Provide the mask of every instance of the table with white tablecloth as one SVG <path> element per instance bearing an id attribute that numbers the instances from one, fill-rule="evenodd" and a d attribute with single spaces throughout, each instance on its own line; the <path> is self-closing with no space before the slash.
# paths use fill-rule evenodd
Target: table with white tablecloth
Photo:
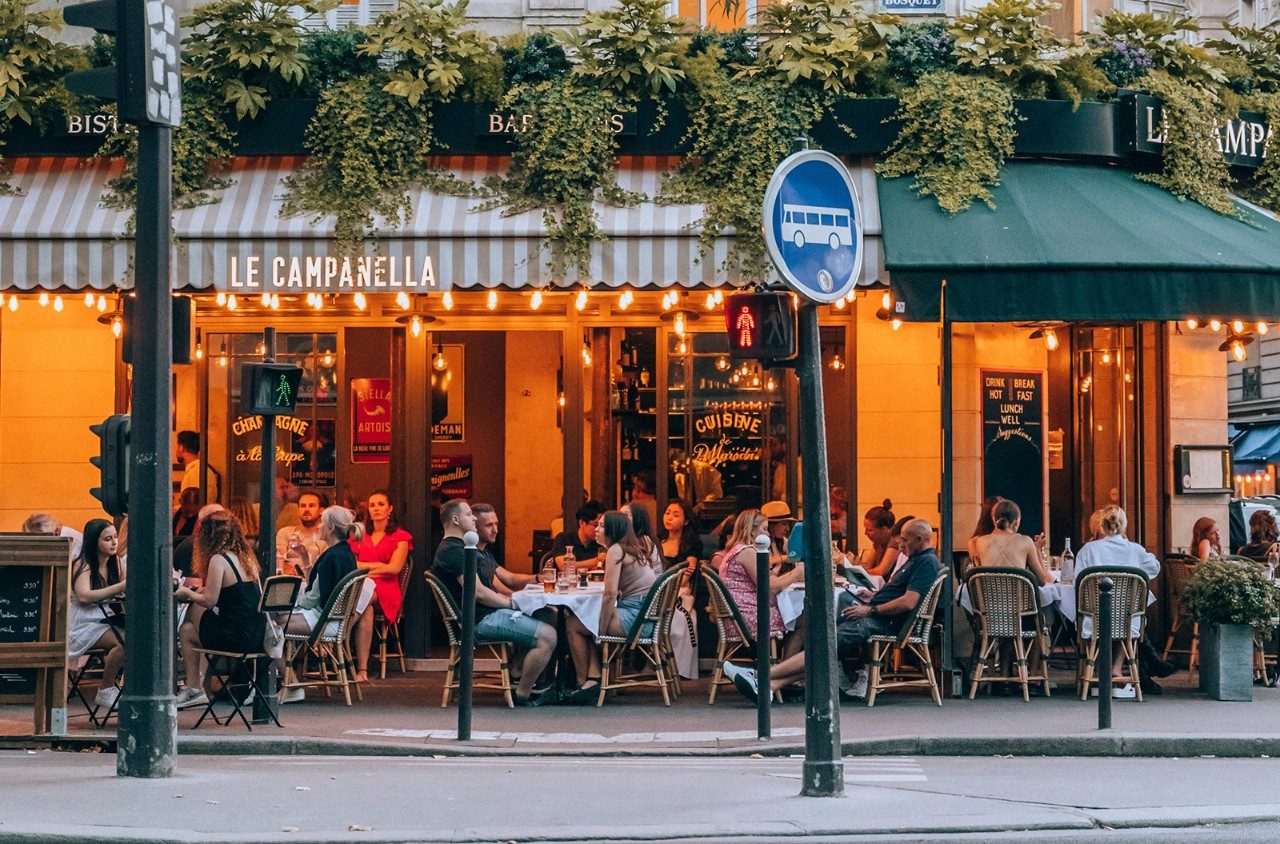
<path id="1" fill-rule="evenodd" d="M 567 607 L 591 633 L 598 635 L 600 619 L 603 604 L 604 584 L 595 584 L 584 587 L 573 587 L 565 592 L 546 592 L 540 583 L 513 593 L 513 599 L 518 609 L 527 615 L 531 615 L 538 610 L 550 606 L 560 606 Z"/>
<path id="2" fill-rule="evenodd" d="M 794 630 L 798 619 L 805 609 L 804 602 L 806 592 L 804 586 L 792 586 L 777 593 L 776 598 L 779 611 L 785 627 L 789 631 Z M 844 587 L 833 588 L 833 603 L 838 607 L 840 594 L 845 591 Z"/>

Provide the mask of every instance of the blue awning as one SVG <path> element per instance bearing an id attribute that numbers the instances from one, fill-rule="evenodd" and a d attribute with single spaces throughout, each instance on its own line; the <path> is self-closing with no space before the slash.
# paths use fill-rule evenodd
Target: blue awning
<path id="1" fill-rule="evenodd" d="M 1263 464 L 1280 461 L 1280 425 L 1254 427 L 1244 431 L 1238 441 L 1234 443 L 1234 463 L 1239 464 Z"/>

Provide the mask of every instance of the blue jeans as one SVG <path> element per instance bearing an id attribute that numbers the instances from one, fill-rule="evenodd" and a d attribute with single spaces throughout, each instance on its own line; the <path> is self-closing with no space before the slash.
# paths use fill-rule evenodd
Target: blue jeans
<path id="1" fill-rule="evenodd" d="M 629 635 L 645 599 L 645 594 L 640 594 L 621 599 L 617 603 L 617 614 L 622 627 L 624 636 Z"/>

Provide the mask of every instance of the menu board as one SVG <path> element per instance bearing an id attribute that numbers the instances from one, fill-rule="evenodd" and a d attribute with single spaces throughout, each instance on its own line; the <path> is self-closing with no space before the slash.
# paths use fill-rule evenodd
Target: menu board
<path id="1" fill-rule="evenodd" d="M 21 643 L 38 641 L 40 621 L 43 570 L 39 567 L 17 566 L 1 566 L 0 571 L 0 643 Z M 0 699 L 12 696 L 33 696 L 36 688 L 36 669 L 22 669 L 0 668 Z"/>
<path id="2" fill-rule="evenodd" d="M 1044 483 L 1046 460 L 1045 454 L 1043 372 L 983 370 L 982 375 L 983 497 L 999 496 L 1014 501 L 1022 512 L 1020 532 L 1033 537 L 1044 530 Z"/>

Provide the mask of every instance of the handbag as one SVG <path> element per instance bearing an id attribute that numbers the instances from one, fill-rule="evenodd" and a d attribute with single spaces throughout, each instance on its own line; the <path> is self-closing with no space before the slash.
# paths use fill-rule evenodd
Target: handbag
<path id="1" fill-rule="evenodd" d="M 269 616 L 267 616 L 263 639 L 263 652 L 268 656 L 274 659 L 283 658 L 285 635 L 281 626 Z"/>

